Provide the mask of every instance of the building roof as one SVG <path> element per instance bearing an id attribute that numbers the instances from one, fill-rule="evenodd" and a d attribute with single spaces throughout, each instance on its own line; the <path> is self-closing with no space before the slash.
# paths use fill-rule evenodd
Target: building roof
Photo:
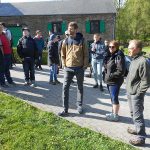
<path id="1" fill-rule="evenodd" d="M 13 16 L 32 15 L 64 15 L 85 14 L 91 14 L 110 13 L 116 13 L 116 9 L 114 4 L 114 0 L 56 0 L 52 1 L 36 2 L 12 3 L 1 3 L 0 6 L 0 16 Z"/>

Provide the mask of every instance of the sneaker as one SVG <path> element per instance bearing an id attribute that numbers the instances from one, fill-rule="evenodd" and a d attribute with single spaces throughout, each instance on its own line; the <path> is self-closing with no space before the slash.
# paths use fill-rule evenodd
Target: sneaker
<path id="1" fill-rule="evenodd" d="M 29 86 L 33 87 L 36 87 L 35 81 L 31 81 L 31 85 Z"/>
<path id="2" fill-rule="evenodd" d="M 109 116 L 109 114 L 107 115 L 106 113 L 106 120 L 109 121 L 115 121 L 115 122 L 119 121 L 119 116 L 116 114 L 111 113 Z"/>
<path id="3" fill-rule="evenodd" d="M 53 84 L 53 80 L 52 82 L 50 79 L 49 84 Z"/>
<path id="4" fill-rule="evenodd" d="M 98 84 L 96 84 L 92 87 L 94 88 L 98 88 Z"/>
<path id="5" fill-rule="evenodd" d="M 128 127 L 127 132 L 130 134 L 137 135 L 137 134 L 136 130 L 131 128 L 132 127 Z"/>
<path id="6" fill-rule="evenodd" d="M 83 113 L 83 109 L 82 106 L 78 106 L 77 109 L 78 113 L 81 114 Z"/>
<path id="7" fill-rule="evenodd" d="M 9 88 L 10 87 L 6 84 L 1 84 L 1 87 L 5 88 Z"/>
<path id="8" fill-rule="evenodd" d="M 100 91 L 104 91 L 102 84 L 100 84 Z"/>
<path id="9" fill-rule="evenodd" d="M 130 138 L 129 143 L 135 146 L 143 146 L 145 143 L 145 138 L 139 137 L 135 137 L 131 139 Z"/>
<path id="10" fill-rule="evenodd" d="M 69 111 L 63 111 L 59 113 L 58 112 L 58 116 L 65 117 L 69 115 L 68 112 Z"/>
<path id="11" fill-rule="evenodd" d="M 24 86 L 29 86 L 30 84 L 30 82 L 29 81 L 25 81 L 24 84 Z"/>

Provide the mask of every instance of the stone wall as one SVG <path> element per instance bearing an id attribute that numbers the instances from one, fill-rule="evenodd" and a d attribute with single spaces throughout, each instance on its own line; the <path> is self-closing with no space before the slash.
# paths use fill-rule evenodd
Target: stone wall
<path id="1" fill-rule="evenodd" d="M 41 30 L 45 39 L 48 37 L 48 33 L 47 26 L 48 22 L 64 21 L 68 22 L 67 23 L 71 21 L 75 21 L 77 22 L 79 27 L 79 31 L 82 32 L 86 40 L 92 40 L 93 38 L 93 34 L 90 34 L 86 33 L 85 28 L 85 24 L 86 20 L 104 20 L 105 22 L 106 28 L 106 32 L 101 34 L 101 36 L 103 40 L 105 39 L 110 40 L 114 38 L 115 18 L 115 14 L 96 14 L 94 15 L 63 15 L 49 16 L 45 15 L 39 16 L 20 16 L 4 17 L 0 17 L 0 22 L 4 22 L 8 24 L 18 24 L 23 26 L 27 26 L 26 25 L 30 28 L 32 36 L 33 35 L 34 35 L 36 30 L 39 29 Z"/>

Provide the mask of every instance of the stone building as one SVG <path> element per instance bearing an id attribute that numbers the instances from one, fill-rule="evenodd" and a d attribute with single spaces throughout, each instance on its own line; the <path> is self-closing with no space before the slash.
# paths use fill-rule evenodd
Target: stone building
<path id="1" fill-rule="evenodd" d="M 59 35 L 63 36 L 65 31 L 67 27 L 68 22 L 72 21 L 76 21 L 79 26 L 79 31 L 82 32 L 86 40 L 86 41 L 90 42 L 92 39 L 94 33 L 100 33 L 103 39 L 112 40 L 115 36 L 115 21 L 116 11 L 114 3 L 114 0 L 56 0 L 52 0 L 54 1 L 36 2 L 13 3 L 0 3 L 0 22 L 4 22 L 7 24 L 13 35 L 14 45 L 15 46 L 22 33 L 21 31 L 22 27 L 27 26 L 30 28 L 32 36 L 34 35 L 36 30 L 39 29 L 42 31 L 44 38 L 48 38 L 48 31 L 50 30 L 54 32 Z"/>

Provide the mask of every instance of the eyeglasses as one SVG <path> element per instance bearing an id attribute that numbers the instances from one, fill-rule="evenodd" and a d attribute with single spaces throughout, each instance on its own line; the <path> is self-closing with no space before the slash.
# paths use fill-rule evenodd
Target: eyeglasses
<path id="1" fill-rule="evenodd" d="M 114 46 L 110 46 L 108 47 L 114 49 L 116 47 Z"/>

